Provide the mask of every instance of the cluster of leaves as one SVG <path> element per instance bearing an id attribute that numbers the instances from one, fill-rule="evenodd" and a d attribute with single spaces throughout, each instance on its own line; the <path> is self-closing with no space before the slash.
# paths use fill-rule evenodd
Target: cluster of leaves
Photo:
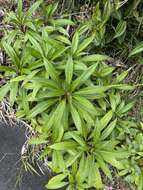
<path id="1" fill-rule="evenodd" d="M 101 1 L 97 0 L 93 1 L 92 0 L 86 1 L 75 1 L 69 1 L 71 6 L 69 7 L 73 7 L 73 11 L 70 13 L 73 13 L 73 19 L 81 25 L 84 24 L 88 29 L 87 36 L 90 36 L 93 32 L 95 35 L 93 42 L 93 47 L 99 51 L 103 52 L 103 50 L 110 55 L 121 58 L 126 60 L 132 48 L 142 40 L 143 16 L 142 12 L 143 2 L 140 0 L 136 1 L 136 0 L 129 1 L 127 0 L 123 1 L 117 0 L 105 0 Z M 142 57 L 138 56 L 138 62 L 142 64 Z M 64 11 L 68 10 L 67 9 L 67 4 L 65 3 Z M 66 14 L 66 12 L 63 13 Z M 142 47 L 142 42 L 141 45 Z"/>
<path id="2" fill-rule="evenodd" d="M 131 125 L 129 121 L 125 119 L 126 114 L 134 105 L 134 101 L 126 103 L 122 96 L 124 90 L 133 90 L 135 87 L 122 83 L 129 71 L 125 71 L 120 74 L 115 74 L 115 68 L 107 65 L 106 61 L 111 59 L 107 55 L 90 53 L 91 45 L 96 38 L 98 33 L 94 32 L 88 37 L 85 37 L 88 30 L 87 24 L 81 26 L 75 31 L 73 35 L 70 35 L 70 28 L 75 25 L 70 19 L 60 18 L 54 19 L 53 15 L 57 8 L 57 4 L 51 4 L 44 8 L 45 16 L 36 16 L 36 9 L 43 9 L 43 0 L 38 1 L 27 11 L 23 13 L 22 0 L 18 0 L 18 4 L 17 13 L 9 12 L 5 20 L 11 27 L 10 31 L 5 31 L 5 35 L 1 41 L 1 46 L 8 56 L 7 61 L 7 65 L 0 65 L 0 70 L 3 76 L 7 78 L 7 82 L 0 87 L 0 100 L 7 97 L 12 106 L 16 107 L 17 113 L 17 117 L 24 119 L 29 122 L 35 131 L 37 136 L 31 139 L 29 143 L 38 145 L 40 144 L 44 145 L 44 149 L 41 153 L 41 159 L 46 157 L 50 158 L 49 167 L 58 175 L 52 178 L 47 185 L 48 190 L 66 186 L 68 190 L 82 190 L 94 187 L 98 189 L 104 187 L 102 179 L 102 173 L 112 180 L 110 168 L 110 164 L 124 173 L 124 163 L 127 159 L 133 158 L 130 152 L 130 148 L 123 146 L 126 134 L 125 125 Z M 100 20 L 101 14 L 104 19 L 104 27 L 110 14 L 106 12 L 112 4 L 108 1 L 105 6 L 105 14 L 103 16 L 99 10 L 99 3 L 96 7 L 96 12 L 92 19 L 98 18 L 96 23 L 101 25 Z M 118 30 L 113 38 L 122 36 L 124 32 L 119 36 L 119 25 Z M 138 134 L 133 133 L 134 137 L 138 139 Z M 125 172 L 130 174 L 130 171 Z"/>
<path id="3" fill-rule="evenodd" d="M 131 123 L 126 123 L 126 131 L 123 136 L 121 134 L 119 138 L 121 138 L 125 139 L 124 145 L 123 145 L 126 150 L 128 150 L 129 154 L 129 156 L 127 160 L 123 160 L 124 169 L 118 174 L 121 176 L 125 176 L 125 179 L 132 185 L 132 189 L 136 189 L 135 185 L 137 185 L 137 186 L 139 190 L 143 189 L 143 149 L 142 144 L 143 140 L 143 136 L 142 132 L 143 128 L 143 123 L 136 125 L 137 124 L 133 122 Z"/>

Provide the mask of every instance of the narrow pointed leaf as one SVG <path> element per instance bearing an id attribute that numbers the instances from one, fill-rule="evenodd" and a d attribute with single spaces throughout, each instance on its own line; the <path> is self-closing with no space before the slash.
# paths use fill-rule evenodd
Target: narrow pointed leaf
<path id="1" fill-rule="evenodd" d="M 3 99 L 7 94 L 10 89 L 10 84 L 8 83 L 4 85 L 0 88 L 0 101 L 4 100 Z"/>
<path id="2" fill-rule="evenodd" d="M 39 0 L 37 2 L 32 5 L 26 13 L 26 17 L 31 17 L 33 13 L 34 15 L 35 12 L 39 7 L 41 3 L 41 1 Z"/>
<path id="3" fill-rule="evenodd" d="M 126 21 L 122 21 L 122 19 L 117 26 L 115 32 L 115 34 L 114 38 L 117 38 L 124 34 L 124 33 L 126 30 L 127 25 Z"/>
<path id="4" fill-rule="evenodd" d="M 57 175 L 51 179 L 50 180 L 46 186 L 47 189 L 58 189 L 62 187 L 63 187 L 69 183 L 67 182 L 66 182 L 61 181 L 67 177 L 67 174 L 61 174 Z"/>
<path id="5" fill-rule="evenodd" d="M 101 126 L 100 127 L 101 130 L 105 128 L 108 124 L 111 119 L 112 119 L 113 113 L 114 112 L 110 111 L 106 113 L 104 117 L 102 117 L 102 119 L 100 121 Z"/>
<path id="6" fill-rule="evenodd" d="M 82 59 L 83 62 L 95 62 L 104 61 L 109 59 L 109 57 L 105 55 L 95 54 L 93 55 L 84 56 Z"/>
<path id="7" fill-rule="evenodd" d="M 115 82 L 119 83 L 120 82 L 125 79 L 128 74 L 128 70 L 123 72 L 119 75 L 118 75 Z"/>
<path id="8" fill-rule="evenodd" d="M 80 90 L 75 92 L 74 94 L 77 95 L 84 95 L 82 96 L 87 95 L 92 95 L 101 94 L 111 88 L 111 86 L 94 86 L 90 87 L 87 87 L 83 88 Z"/>
<path id="9" fill-rule="evenodd" d="M 115 120 L 108 125 L 108 126 L 103 132 L 101 136 L 102 141 L 103 140 L 107 138 L 112 132 L 116 125 L 117 121 L 117 119 L 115 119 Z"/>
<path id="10" fill-rule="evenodd" d="M 2 44 L 6 52 L 11 59 L 14 65 L 19 69 L 20 67 L 20 60 L 14 49 L 11 47 L 13 46 L 11 46 L 7 43 L 4 41 L 3 40 Z"/>
<path id="11" fill-rule="evenodd" d="M 130 57 L 139 53 L 143 51 L 143 42 L 142 42 L 138 45 L 130 52 L 129 57 Z"/>
<path id="12" fill-rule="evenodd" d="M 44 59 L 44 64 L 46 69 L 48 73 L 51 77 L 52 79 L 58 82 L 59 82 L 59 78 L 56 70 L 51 62 L 46 59 Z"/>
<path id="13" fill-rule="evenodd" d="M 10 94 L 10 101 L 11 105 L 13 105 L 16 99 L 18 90 L 18 82 L 13 82 L 11 83 L 10 84 L 10 89 L 11 87 Z"/>
<path id="14" fill-rule="evenodd" d="M 82 132 L 81 121 L 79 114 L 74 106 L 72 104 L 70 105 L 70 109 L 72 117 L 72 118 L 76 127 L 79 132 Z"/>
<path id="15" fill-rule="evenodd" d="M 93 37 L 89 37 L 85 39 L 79 46 L 77 52 L 78 53 L 82 52 L 83 50 L 87 48 L 89 44 L 93 41 Z"/>
<path id="16" fill-rule="evenodd" d="M 28 119 L 33 118 L 37 115 L 41 113 L 47 109 L 57 101 L 55 100 L 46 100 L 48 101 L 44 101 L 39 103 L 32 109 L 30 111 L 28 114 L 28 117 L 26 118 L 30 118 Z"/>
<path id="17" fill-rule="evenodd" d="M 29 144 L 33 145 L 46 144 L 48 141 L 44 139 L 38 138 L 33 138 L 35 137 L 31 138 L 28 142 Z"/>
<path id="18" fill-rule="evenodd" d="M 73 61 L 71 57 L 69 56 L 65 69 L 66 82 L 69 84 L 71 83 L 73 75 Z"/>
<path id="19" fill-rule="evenodd" d="M 91 77 L 91 76 L 94 72 L 98 64 L 93 64 L 95 65 L 91 65 L 87 70 L 83 72 L 84 73 L 80 75 L 82 76 L 79 76 L 74 82 L 73 80 L 72 87 L 72 91 L 73 91 L 78 87 L 82 85 L 87 79 Z"/>
<path id="20" fill-rule="evenodd" d="M 86 146 L 86 144 L 82 137 L 75 132 L 76 131 L 70 131 L 72 132 L 67 132 L 65 135 L 71 138 L 72 138 L 78 143 L 82 146 L 84 146 L 82 147 Z"/>
<path id="21" fill-rule="evenodd" d="M 98 189 L 103 188 L 103 185 L 101 175 L 97 164 L 94 164 L 94 168 L 93 166 L 94 171 L 95 183 L 95 187 Z"/>
<path id="22" fill-rule="evenodd" d="M 77 50 L 78 48 L 79 39 L 79 35 L 78 32 L 75 32 L 75 33 L 72 39 L 72 43 L 71 47 L 73 55 Z"/>
<path id="23" fill-rule="evenodd" d="M 55 144 L 48 146 L 52 149 L 57 150 L 61 150 L 74 149 L 77 147 L 77 143 L 73 141 L 66 141 L 64 142 L 55 143 Z"/>

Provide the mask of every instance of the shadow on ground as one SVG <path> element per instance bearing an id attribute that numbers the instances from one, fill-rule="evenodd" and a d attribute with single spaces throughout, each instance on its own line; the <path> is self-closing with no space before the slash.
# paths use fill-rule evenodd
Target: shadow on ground
<path id="1" fill-rule="evenodd" d="M 25 128 L 23 127 L 15 126 L 11 126 L 1 123 L 0 124 L 0 190 L 46 190 L 46 188 L 44 187 L 47 182 L 49 177 L 45 175 L 41 175 L 40 177 L 37 175 L 33 175 L 22 170 L 22 166 L 21 159 L 20 155 L 21 149 L 26 139 L 25 138 Z"/>

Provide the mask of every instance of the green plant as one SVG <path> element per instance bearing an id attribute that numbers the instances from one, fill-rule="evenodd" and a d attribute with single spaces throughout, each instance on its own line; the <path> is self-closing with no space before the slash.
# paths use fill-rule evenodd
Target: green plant
<path id="1" fill-rule="evenodd" d="M 129 157 L 127 160 L 123 160 L 124 169 L 119 173 L 119 175 L 124 176 L 125 174 L 125 179 L 133 186 L 133 190 L 135 187 L 134 185 L 136 184 L 138 190 L 142 190 L 143 188 L 143 151 L 142 143 L 143 141 L 143 137 L 142 133 L 143 125 L 141 122 L 139 125 L 133 124 L 137 127 L 133 127 L 133 125 L 130 129 L 130 132 L 126 133 L 125 137 L 126 141 L 124 143 L 124 147 L 129 153 Z"/>
<path id="2" fill-rule="evenodd" d="M 48 157 L 52 160 L 48 165 L 58 175 L 50 180 L 47 186 L 50 190 L 68 185 L 67 189 L 72 190 L 78 189 L 80 190 L 92 187 L 101 188 L 104 186 L 101 175 L 101 171 L 111 179 L 110 164 L 119 169 L 123 169 L 122 160 L 129 158 L 129 151 L 122 148 L 122 137 L 125 133 L 123 124 L 127 111 L 134 106 L 134 101 L 126 103 L 123 97 L 123 90 L 133 90 L 134 87 L 123 82 L 129 71 L 125 71 L 120 74 L 114 74 L 115 68 L 107 65 L 106 61 L 112 58 L 103 54 L 95 54 L 90 52 L 90 45 L 95 37 L 94 33 L 89 37 L 85 39 L 84 35 L 87 28 L 83 26 L 78 28 L 71 37 L 69 34 L 69 27 L 74 24 L 71 20 L 63 19 L 55 19 L 50 15 L 48 22 L 43 19 L 33 15 L 34 11 L 41 8 L 42 1 L 36 2 L 27 13 L 22 12 L 22 1 L 19 1 L 17 13 L 10 13 L 7 20 L 13 25 L 10 34 L 6 34 L 1 41 L 1 46 L 5 51 L 8 56 L 7 60 L 8 65 L 1 65 L 0 70 L 7 81 L 0 87 L 0 100 L 2 100 L 5 96 L 16 110 L 17 117 L 24 119 L 31 124 L 36 134 L 28 143 L 37 145 L 41 144 L 44 147 L 40 158 Z M 56 9 L 56 5 L 50 5 L 46 8 L 53 14 Z"/>

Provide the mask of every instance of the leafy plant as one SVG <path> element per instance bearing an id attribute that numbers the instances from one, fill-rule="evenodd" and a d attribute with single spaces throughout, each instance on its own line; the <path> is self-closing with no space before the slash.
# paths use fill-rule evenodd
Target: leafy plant
<path id="1" fill-rule="evenodd" d="M 126 140 L 124 144 L 126 151 L 127 149 L 129 153 L 129 157 L 128 159 L 123 161 L 124 169 L 119 173 L 121 176 L 125 175 L 125 179 L 135 188 L 134 184 L 136 184 L 138 190 L 141 190 L 143 187 L 142 174 L 143 168 L 142 161 L 143 149 L 142 144 L 143 140 L 142 131 L 143 124 L 141 122 L 139 125 L 134 128 L 130 128 L 130 133 L 126 135 Z"/>
<path id="2" fill-rule="evenodd" d="M 40 11 L 43 1 L 37 1 L 26 13 L 22 11 L 22 1 L 19 1 L 17 12 L 8 14 L 7 21 L 10 21 L 12 28 L 10 34 L 6 33 L 4 37 L 1 41 L 1 46 L 7 55 L 7 59 L 8 65 L 1 65 L 0 70 L 5 78 L 6 75 L 8 80 L 0 87 L 0 100 L 6 97 L 16 109 L 17 117 L 24 119 L 31 124 L 36 134 L 28 143 L 38 145 L 40 144 L 44 146 L 40 159 L 46 157 L 50 158 L 49 167 L 58 175 L 51 179 L 47 185 L 48 190 L 67 186 L 67 190 L 84 189 L 92 187 L 100 188 L 104 187 L 102 180 L 102 173 L 111 179 L 110 164 L 119 169 L 123 169 L 122 160 L 126 159 L 130 156 L 130 152 L 122 146 L 123 137 L 125 134 L 124 123 L 126 123 L 125 117 L 127 113 L 134 105 L 134 101 L 126 103 L 123 96 L 123 91 L 128 90 L 133 90 L 135 87 L 123 82 L 129 71 L 125 71 L 120 74 L 114 72 L 115 68 L 108 65 L 106 61 L 112 59 L 108 56 L 102 54 L 90 52 L 92 42 L 96 35 L 95 33 L 88 37 L 84 35 L 88 28 L 81 25 L 71 36 L 69 28 L 75 24 L 70 20 L 59 18 L 53 20 L 53 15 L 56 10 L 57 4 L 46 6 L 46 23 L 43 17 L 37 18 L 35 12 L 38 8 Z M 126 26 L 125 22 L 120 22 L 116 29 L 115 39 L 124 33 Z M 105 15 L 105 23 L 108 19 L 110 13 Z M 107 2 L 105 8 L 110 7 L 110 3 Z"/>

